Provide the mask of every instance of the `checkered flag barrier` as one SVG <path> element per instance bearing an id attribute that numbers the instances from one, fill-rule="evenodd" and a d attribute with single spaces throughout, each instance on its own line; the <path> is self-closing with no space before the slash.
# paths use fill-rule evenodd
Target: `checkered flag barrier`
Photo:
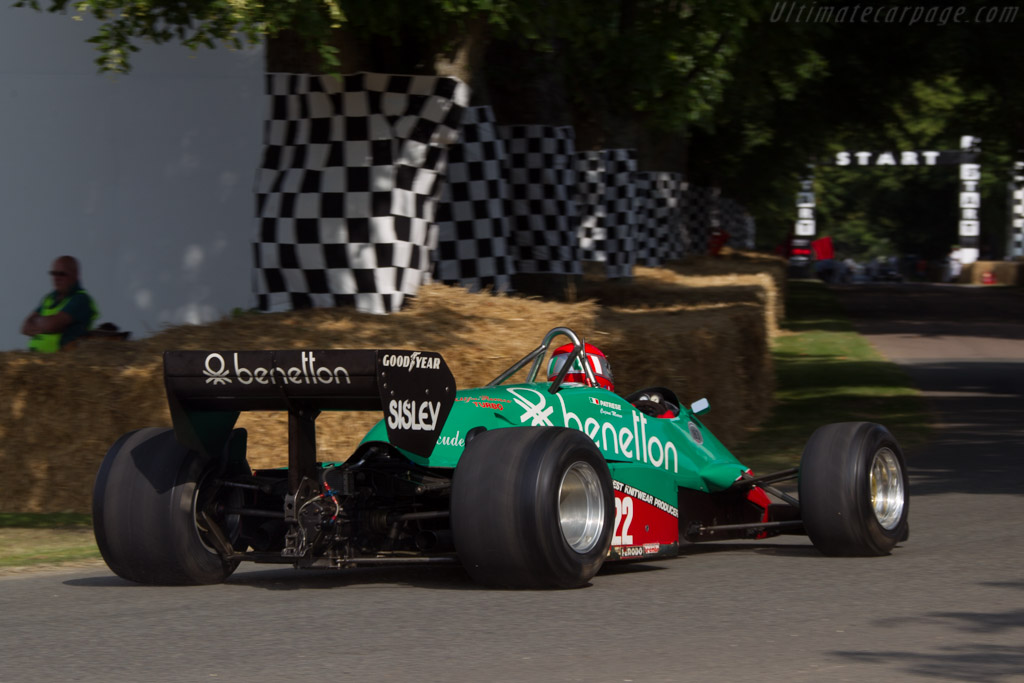
<path id="1" fill-rule="evenodd" d="M 687 249 L 689 253 L 700 254 L 707 254 L 709 247 L 711 234 L 719 222 L 717 206 L 717 190 L 707 188 L 691 186 L 686 190 L 685 197 L 684 218 L 685 232 L 688 239 Z"/>
<path id="2" fill-rule="evenodd" d="M 634 178 L 637 171 L 636 151 L 632 149 L 609 150 L 609 181 L 606 193 L 606 200 L 609 215 L 608 278 L 631 277 L 636 258 L 637 225 L 636 218 L 636 188 Z"/>
<path id="3" fill-rule="evenodd" d="M 608 278 L 631 277 L 636 257 L 636 189 L 635 185 L 636 161 L 635 149 L 615 149 L 579 153 L 577 157 L 578 191 L 577 205 L 580 216 L 579 237 L 582 260 L 606 263 L 606 270 Z"/>
<path id="4" fill-rule="evenodd" d="M 727 244 L 735 248 L 754 249 L 755 232 L 753 219 L 737 201 L 722 197 L 719 201 L 720 219 L 720 227 L 728 233 L 730 238 Z"/>
<path id="5" fill-rule="evenodd" d="M 511 228 L 512 251 L 516 273 L 533 274 L 582 274 L 577 232 L 578 218 L 575 199 L 576 191 L 575 142 L 573 128 L 538 125 L 498 126 L 498 135 L 505 144 L 506 154 L 504 165 L 509 194 L 508 212 Z"/>
<path id="6" fill-rule="evenodd" d="M 665 243 L 662 248 L 662 259 L 666 261 L 678 260 L 685 256 L 689 248 L 689 238 L 686 232 L 686 218 L 684 213 L 686 206 L 686 194 L 690 184 L 684 180 L 681 173 L 657 173 L 663 188 L 659 193 L 668 198 L 668 225 Z"/>
<path id="7" fill-rule="evenodd" d="M 446 160 L 446 147 L 456 139 L 460 118 L 468 99 L 468 86 L 453 78 L 357 73 L 338 78 L 318 75 L 270 74 L 265 78 L 270 107 L 265 127 L 263 158 L 256 185 L 259 228 L 254 248 L 255 266 L 254 288 L 260 310 L 278 310 L 351 304 L 363 312 L 382 313 L 397 311 L 429 275 L 432 228 Z"/>
<path id="8" fill-rule="evenodd" d="M 1024 258 L 1024 161 L 1014 161 L 1013 180 L 1011 187 L 1012 217 L 1010 247 L 1008 255 L 1013 258 Z"/>
<path id="9" fill-rule="evenodd" d="M 509 197 L 503 166 L 506 156 L 504 143 L 498 136 L 492 109 L 488 106 L 466 108 L 462 121 L 459 141 L 449 146 L 446 179 L 437 211 L 438 244 L 432 255 L 435 279 L 447 284 L 457 284 L 474 291 L 489 287 L 496 291 L 508 291 L 514 266 L 509 241 L 509 222 L 506 205 Z"/>
<path id="10" fill-rule="evenodd" d="M 636 246 L 636 264 L 651 266 L 661 265 L 664 261 L 682 258 L 685 253 L 685 238 L 682 221 L 682 209 L 687 185 L 679 173 L 665 172 L 639 172 L 635 174 L 637 227 Z"/>
<path id="11" fill-rule="evenodd" d="M 579 214 L 578 236 L 582 261 L 604 261 L 606 236 L 607 208 L 604 200 L 606 189 L 606 155 L 604 151 L 578 152 L 577 161 L 577 207 Z"/>
<path id="12" fill-rule="evenodd" d="M 636 245 L 635 264 L 650 267 L 656 267 L 661 265 L 661 259 L 659 255 L 659 244 L 654 216 L 654 203 L 653 198 L 654 178 L 655 174 L 650 172 L 637 172 L 634 176 L 634 183 L 636 198 L 635 202 L 636 230 L 635 247 Z"/>

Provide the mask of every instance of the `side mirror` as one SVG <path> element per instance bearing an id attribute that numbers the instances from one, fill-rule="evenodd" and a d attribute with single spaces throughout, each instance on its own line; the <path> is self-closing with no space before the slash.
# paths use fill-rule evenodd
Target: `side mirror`
<path id="1" fill-rule="evenodd" d="M 707 398 L 701 398 L 693 403 L 691 406 L 691 410 L 694 414 L 699 415 L 709 412 L 710 408 L 709 402 Z"/>

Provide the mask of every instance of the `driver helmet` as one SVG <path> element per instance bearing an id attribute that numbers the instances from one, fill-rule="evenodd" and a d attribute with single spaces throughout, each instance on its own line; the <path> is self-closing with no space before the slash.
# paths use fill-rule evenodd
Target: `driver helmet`
<path id="1" fill-rule="evenodd" d="M 585 355 L 594 373 L 598 386 L 614 392 L 614 381 L 610 365 L 606 356 L 601 350 L 591 344 L 585 343 Z M 548 368 L 548 381 L 554 380 L 570 356 L 574 346 L 570 342 L 554 350 Z M 584 384 L 588 384 L 587 378 L 579 357 L 577 357 L 564 378 L 564 382 Z"/>

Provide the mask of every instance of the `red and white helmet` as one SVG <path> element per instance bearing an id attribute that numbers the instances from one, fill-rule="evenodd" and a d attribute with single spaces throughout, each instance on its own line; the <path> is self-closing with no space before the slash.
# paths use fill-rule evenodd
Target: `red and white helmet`
<path id="1" fill-rule="evenodd" d="M 598 386 L 614 392 L 614 381 L 610 365 L 607 358 L 603 352 L 595 346 L 585 343 L 585 355 L 594 373 Z M 548 381 L 554 380 L 569 357 L 574 345 L 570 343 L 557 348 L 553 353 L 548 368 Z M 576 357 L 563 381 L 584 384 L 589 384 L 580 358 Z"/>

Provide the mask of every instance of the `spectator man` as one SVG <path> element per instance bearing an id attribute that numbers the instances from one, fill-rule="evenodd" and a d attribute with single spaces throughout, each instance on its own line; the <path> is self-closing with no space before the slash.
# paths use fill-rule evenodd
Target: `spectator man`
<path id="1" fill-rule="evenodd" d="M 26 318 L 21 327 L 21 333 L 30 337 L 29 349 L 36 352 L 52 353 L 66 348 L 89 331 L 98 315 L 98 311 L 92 297 L 80 286 L 78 261 L 70 256 L 61 256 L 54 261 L 49 274 L 53 277 L 54 290 L 46 296 L 38 307 Z"/>

